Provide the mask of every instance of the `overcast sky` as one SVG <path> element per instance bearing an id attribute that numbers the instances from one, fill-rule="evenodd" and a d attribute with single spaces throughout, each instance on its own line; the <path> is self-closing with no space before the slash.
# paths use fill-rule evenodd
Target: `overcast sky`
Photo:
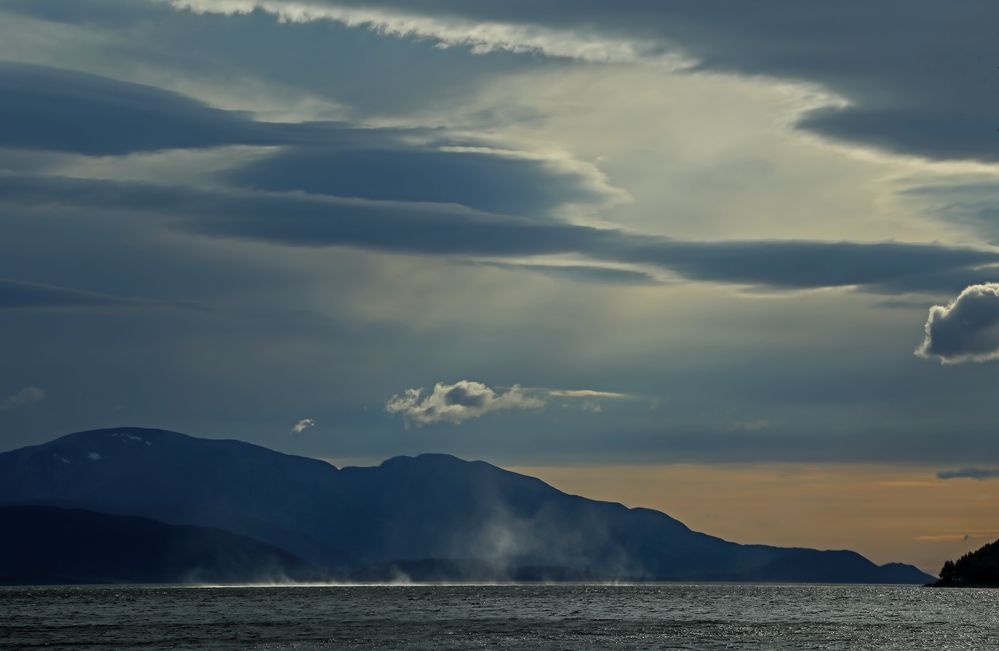
<path id="1" fill-rule="evenodd" d="M 930 482 L 992 490 L 999 465 L 996 406 L 999 367 L 999 55 L 994 44 L 999 5 L 983 1 L 760 2 L 605 0 L 327 0 L 0 0 L 0 450 L 38 443 L 71 431 L 128 424 L 248 440 L 281 450 L 341 461 L 373 461 L 398 454 L 441 451 L 522 467 L 624 467 L 630 464 L 691 464 L 717 472 L 733 463 L 918 468 Z"/>

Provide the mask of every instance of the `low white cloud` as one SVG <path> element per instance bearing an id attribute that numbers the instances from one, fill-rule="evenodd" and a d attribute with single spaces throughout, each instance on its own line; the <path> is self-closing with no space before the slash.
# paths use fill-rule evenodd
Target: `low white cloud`
<path id="1" fill-rule="evenodd" d="M 308 418 L 304 418 L 295 423 L 291 429 L 291 433 L 296 434 L 300 433 L 309 428 L 313 427 L 315 423 L 314 419 Z"/>
<path id="2" fill-rule="evenodd" d="M 15 393 L 8 396 L 0 400 L 0 411 L 13 409 L 28 404 L 38 402 L 44 399 L 46 394 L 44 390 L 34 386 L 28 386 Z"/>
<path id="3" fill-rule="evenodd" d="M 468 380 L 461 380 L 452 384 L 438 382 L 426 396 L 421 388 L 408 389 L 402 394 L 394 395 L 386 404 L 386 409 L 389 413 L 402 415 L 406 420 L 418 426 L 443 422 L 455 424 L 480 417 L 489 412 L 508 410 L 539 409 L 545 405 L 544 400 L 530 394 L 519 386 L 515 385 L 506 390 L 497 391 L 482 383 Z"/>
<path id="4" fill-rule="evenodd" d="M 401 394 L 394 395 L 386 404 L 386 412 L 403 416 L 407 422 L 418 426 L 444 422 L 455 424 L 474 419 L 494 411 L 539 409 L 547 406 L 547 398 L 558 398 L 564 400 L 579 400 L 580 409 L 596 412 L 603 411 L 598 401 L 603 399 L 622 400 L 635 399 L 630 394 L 586 389 L 561 389 L 514 386 L 504 389 L 494 389 L 481 382 L 469 380 L 461 380 L 452 384 L 437 382 L 431 391 L 425 393 L 422 388 L 407 389 Z"/>
<path id="5" fill-rule="evenodd" d="M 946 306 L 931 306 L 925 328 L 925 338 L 915 351 L 916 356 L 935 359 L 945 364 L 980 362 L 999 359 L 999 283 L 985 283 L 970 286 L 963 290 L 956 299 Z"/>

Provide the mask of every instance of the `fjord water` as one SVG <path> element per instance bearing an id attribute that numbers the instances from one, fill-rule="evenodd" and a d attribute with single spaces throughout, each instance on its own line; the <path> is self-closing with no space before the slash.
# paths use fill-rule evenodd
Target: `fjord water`
<path id="1" fill-rule="evenodd" d="M 702 649 L 999 649 L 999 590 L 958 590 L 882 585 L 664 584 L 608 585 L 536 585 L 216 587 L 104 586 L 0 588 L 0 648 L 196 649 L 459 648 L 628 649 L 661 648 Z"/>

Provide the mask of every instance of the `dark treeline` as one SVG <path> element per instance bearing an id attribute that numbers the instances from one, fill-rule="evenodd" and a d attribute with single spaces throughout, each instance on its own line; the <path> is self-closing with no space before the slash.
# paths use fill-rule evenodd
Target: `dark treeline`
<path id="1" fill-rule="evenodd" d="M 964 555 L 955 562 L 947 561 L 942 568 L 936 586 L 982 586 L 999 587 L 999 540 L 985 545 L 977 550 Z"/>

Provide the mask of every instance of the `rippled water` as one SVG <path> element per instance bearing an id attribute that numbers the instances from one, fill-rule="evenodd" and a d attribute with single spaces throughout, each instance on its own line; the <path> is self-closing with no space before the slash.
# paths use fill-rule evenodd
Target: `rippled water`
<path id="1" fill-rule="evenodd" d="M 139 586 L 0 588 L 0 648 L 127 648 L 160 649 L 195 648 L 248 649 L 402 648 L 523 648 L 580 649 L 590 648 L 789 649 L 999 649 L 999 590 L 943 590 L 896 586 L 833 586 L 698 584 L 617 585 L 222 587 L 181 587 Z"/>

